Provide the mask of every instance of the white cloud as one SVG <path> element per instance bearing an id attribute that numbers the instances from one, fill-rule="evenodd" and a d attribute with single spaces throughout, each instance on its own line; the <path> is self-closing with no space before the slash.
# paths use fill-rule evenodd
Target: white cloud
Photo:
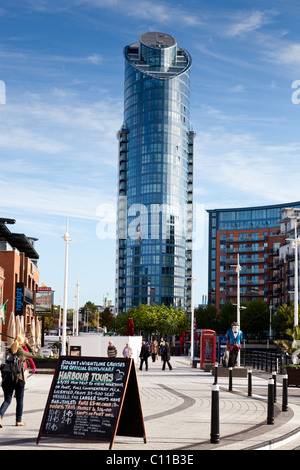
<path id="1" fill-rule="evenodd" d="M 201 24 L 199 18 L 194 14 L 190 13 L 189 9 L 182 8 L 179 6 L 175 6 L 171 3 L 163 2 L 158 3 L 146 0 L 133 0 L 130 2 L 123 0 L 76 0 L 76 4 L 81 4 L 90 5 L 96 8 L 105 8 L 117 10 L 122 15 L 136 18 L 140 20 L 148 20 L 150 19 L 159 23 L 166 24 L 172 24 L 180 22 L 188 26 L 195 26 Z"/>
<path id="2" fill-rule="evenodd" d="M 300 43 L 294 43 L 287 45 L 280 48 L 273 52 L 272 55 L 273 59 L 277 62 L 282 64 L 295 66 L 299 67 L 300 63 Z"/>
<path id="3" fill-rule="evenodd" d="M 298 164 L 300 144 L 292 142 L 286 145 L 268 145 L 261 142 L 254 136 L 250 134 L 235 134 L 216 127 L 209 132 L 197 133 L 197 153 L 195 157 L 195 185 L 206 189 L 206 199 L 214 198 L 223 208 L 230 200 L 232 206 L 237 205 L 237 201 L 255 201 L 259 205 L 295 201 L 300 199 L 299 188 L 299 173 L 290 171 L 293 166 Z M 197 175 L 201 175 L 198 182 Z M 214 194 L 210 194 L 212 190 L 212 187 Z"/>
<path id="4" fill-rule="evenodd" d="M 267 11 L 267 12 L 255 10 L 256 11 L 245 13 L 241 13 L 236 17 L 236 21 L 227 29 L 225 34 L 228 36 L 233 37 L 244 35 L 257 30 L 263 26 L 271 21 L 271 17 L 276 13 L 273 11 Z"/>
<path id="5" fill-rule="evenodd" d="M 102 60 L 101 56 L 99 54 L 93 53 L 95 54 L 92 54 L 86 58 L 86 61 L 96 65 L 100 64 Z"/>
<path id="6" fill-rule="evenodd" d="M 8 208 L 12 214 L 15 208 L 24 213 L 51 215 L 68 216 L 80 219 L 91 220 L 96 220 L 100 217 L 99 208 L 100 203 L 114 204 L 115 200 L 113 194 L 109 194 L 99 186 L 99 188 L 90 188 L 86 185 L 76 186 L 71 183 L 59 184 L 55 180 L 51 181 L 32 179 L 28 176 L 14 181 L 1 177 L 0 180 L 1 189 L 4 196 L 1 198 L 0 205 L 1 210 Z"/>
<path id="7" fill-rule="evenodd" d="M 237 85 L 229 89 L 229 92 L 232 93 L 242 93 L 246 90 L 245 89 L 244 85 L 240 84 L 238 85 Z"/>

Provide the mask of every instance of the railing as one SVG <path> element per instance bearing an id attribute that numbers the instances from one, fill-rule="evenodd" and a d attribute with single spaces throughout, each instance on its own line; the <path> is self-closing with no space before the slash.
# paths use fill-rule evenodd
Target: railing
<path id="1" fill-rule="evenodd" d="M 276 371 L 280 371 L 281 366 L 289 363 L 290 361 L 289 357 L 281 353 L 264 351 L 260 351 L 241 349 L 241 365 L 245 367 L 250 366 L 254 369 L 269 372 Z"/>

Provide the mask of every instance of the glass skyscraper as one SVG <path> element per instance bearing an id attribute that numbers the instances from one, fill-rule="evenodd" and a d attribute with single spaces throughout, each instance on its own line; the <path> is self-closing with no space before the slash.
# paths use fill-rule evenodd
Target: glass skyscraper
<path id="1" fill-rule="evenodd" d="M 119 167 L 117 237 L 116 300 L 117 312 L 126 312 L 129 308 L 143 304 L 171 305 L 189 310 L 191 306 L 192 242 L 193 155 L 194 134 L 190 126 L 190 76 L 191 58 L 188 52 L 178 47 L 175 39 L 166 33 L 148 32 L 140 36 L 139 41 L 125 47 L 124 123 L 118 133 L 119 147 Z"/>

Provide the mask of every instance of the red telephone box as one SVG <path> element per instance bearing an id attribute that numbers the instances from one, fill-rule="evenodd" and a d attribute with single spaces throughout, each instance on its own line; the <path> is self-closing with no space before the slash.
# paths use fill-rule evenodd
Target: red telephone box
<path id="1" fill-rule="evenodd" d="M 215 364 L 216 352 L 216 332 L 212 330 L 202 330 L 201 332 L 200 347 L 200 368 L 202 369 L 204 364 Z"/>

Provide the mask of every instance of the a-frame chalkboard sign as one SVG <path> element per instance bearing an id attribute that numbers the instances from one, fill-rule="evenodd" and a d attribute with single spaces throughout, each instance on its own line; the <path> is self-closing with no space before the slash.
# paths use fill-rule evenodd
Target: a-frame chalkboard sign
<path id="1" fill-rule="evenodd" d="M 110 442 L 109 449 L 112 449 L 116 435 L 139 437 L 143 438 L 146 444 L 146 436 L 140 396 L 135 365 L 133 359 L 88 357 L 60 356 L 53 379 L 37 440 L 37 445 L 42 437 L 55 437 L 104 441 Z"/>

